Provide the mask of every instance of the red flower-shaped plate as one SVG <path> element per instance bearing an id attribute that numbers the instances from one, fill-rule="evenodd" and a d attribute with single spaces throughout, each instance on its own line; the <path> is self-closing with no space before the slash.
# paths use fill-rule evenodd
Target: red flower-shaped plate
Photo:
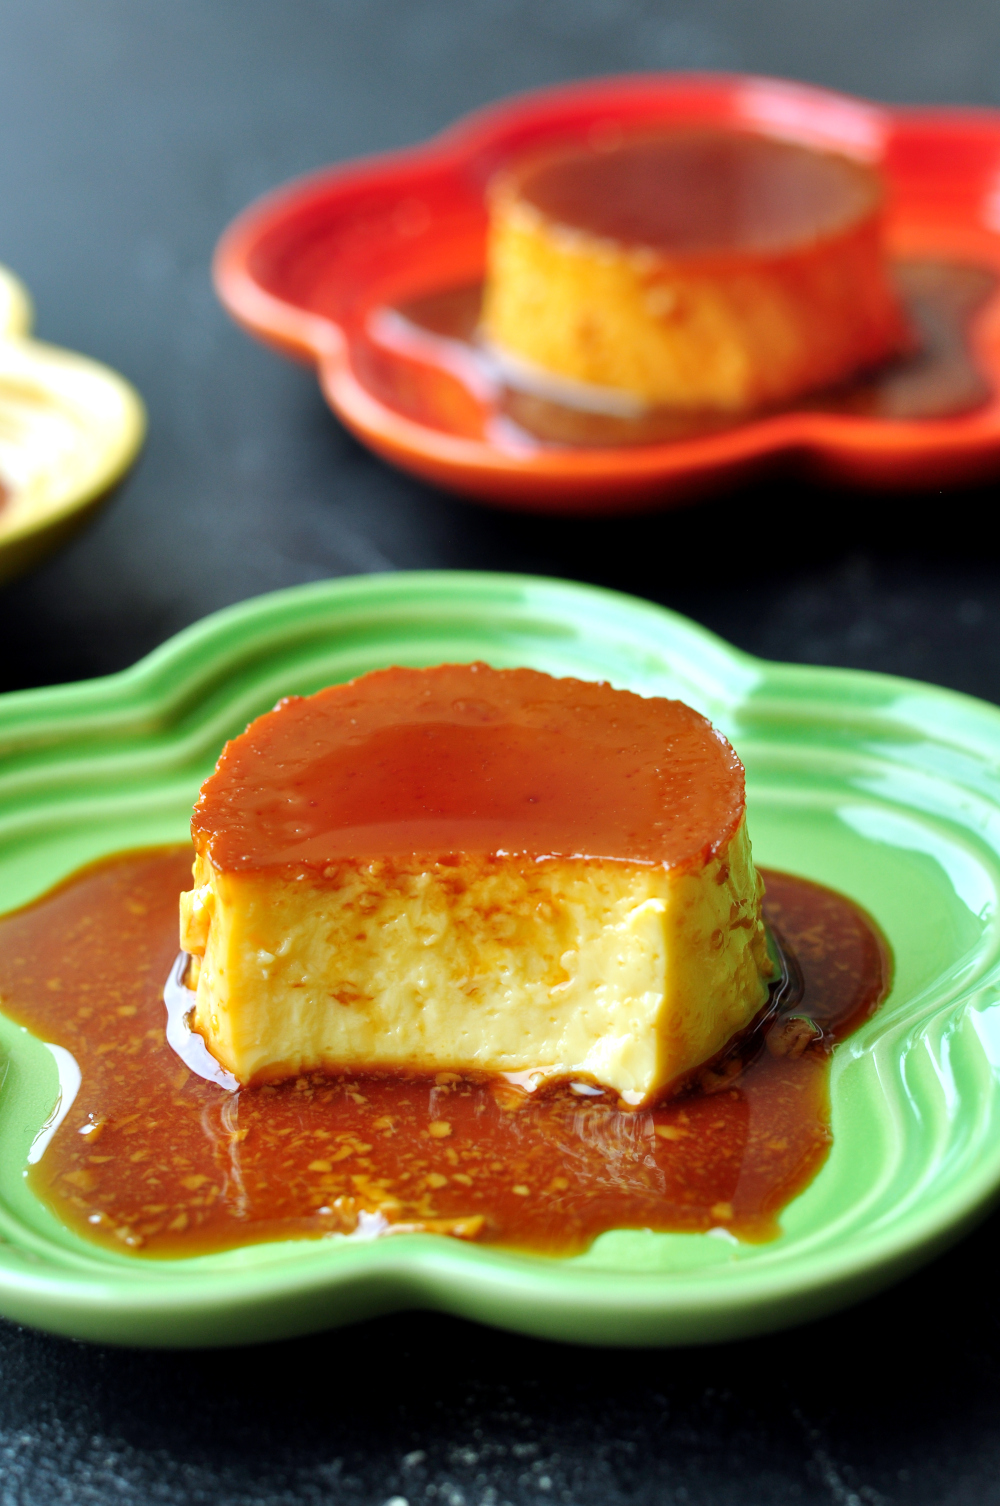
<path id="1" fill-rule="evenodd" d="M 936 487 L 985 478 L 1000 471 L 1000 186 L 1000 112 L 947 109 L 891 109 L 793 83 L 742 76 L 643 75 L 547 89 L 477 112 L 422 146 L 324 171 L 272 194 L 250 208 L 224 234 L 215 257 L 215 281 L 225 305 L 242 325 L 284 352 L 316 363 L 324 394 L 343 422 L 378 454 L 439 486 L 510 508 L 571 513 L 626 511 L 669 505 L 719 488 L 762 466 L 791 459 L 838 481 L 876 488 Z M 486 222 L 484 187 L 507 160 L 541 144 L 595 139 L 660 123 L 737 127 L 840 151 L 879 165 L 887 183 L 886 240 L 891 259 L 918 269 L 955 267 L 981 281 L 961 334 L 968 369 L 958 380 L 979 390 L 939 416 L 902 417 L 891 392 L 873 409 L 834 401 L 755 416 L 726 428 L 644 443 L 574 444 L 534 438 L 502 412 L 495 381 L 477 365 L 472 346 L 416 331 L 391 311 L 429 295 L 476 284 L 483 274 Z M 962 364 L 946 333 L 938 365 Z M 902 374 L 903 385 L 920 386 L 920 372 Z"/>

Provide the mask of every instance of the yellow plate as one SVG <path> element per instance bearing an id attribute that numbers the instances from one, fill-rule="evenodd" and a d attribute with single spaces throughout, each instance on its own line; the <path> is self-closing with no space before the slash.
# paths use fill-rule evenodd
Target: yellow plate
<path id="1" fill-rule="evenodd" d="M 145 409 L 135 389 L 115 372 L 91 359 L 29 339 L 33 308 L 27 290 L 11 273 L 0 267 L 0 486 L 0 583 L 28 570 L 75 532 L 134 460 L 146 432 Z"/>

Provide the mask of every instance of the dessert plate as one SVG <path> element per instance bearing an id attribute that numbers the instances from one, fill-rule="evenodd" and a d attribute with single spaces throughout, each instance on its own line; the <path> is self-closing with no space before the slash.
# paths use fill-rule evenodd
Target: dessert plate
<path id="1" fill-rule="evenodd" d="M 125 848 L 184 839 L 195 794 L 226 739 L 287 692 L 304 693 L 380 666 L 483 659 L 498 666 L 524 665 L 691 701 L 732 738 L 747 766 L 749 822 L 757 861 L 832 885 L 865 906 L 881 924 L 895 953 L 894 990 L 874 1018 L 835 1050 L 831 1071 L 833 1150 L 815 1181 L 784 1210 L 780 1238 L 757 1246 L 714 1236 L 613 1230 L 576 1258 L 533 1257 L 423 1234 L 289 1241 L 176 1260 L 120 1254 L 80 1240 L 31 1194 L 22 1174 L 34 1139 L 53 1122 L 72 1061 L 0 1018 L 0 1314 L 62 1333 L 105 1342 L 180 1345 L 246 1342 L 315 1330 L 401 1307 L 432 1307 L 535 1335 L 589 1343 L 649 1345 L 718 1340 L 788 1325 L 873 1293 L 934 1254 L 985 1212 L 1000 1188 L 1000 761 L 1000 710 L 954 693 L 885 676 L 766 663 L 736 651 L 687 620 L 636 599 L 577 585 L 503 574 L 413 573 L 317 583 L 253 600 L 204 620 L 118 676 L 0 697 L 0 909 L 22 905 L 89 860 Z"/>
<path id="2" fill-rule="evenodd" d="M 245 327 L 282 351 L 315 363 L 327 400 L 346 425 L 383 457 L 443 487 L 508 507 L 565 513 L 610 512 L 669 505 L 717 488 L 769 463 L 790 460 L 833 478 L 877 488 L 941 486 L 995 474 L 1000 465 L 1000 298 L 986 291 L 962 338 L 982 386 L 979 400 L 948 416 L 901 420 L 897 393 L 881 404 L 878 417 L 816 404 L 759 416 L 720 431 L 642 444 L 577 447 L 533 440 L 498 408 L 496 382 L 459 342 L 415 336 L 392 314 L 396 305 L 482 279 L 485 243 L 484 187 L 496 169 L 521 152 L 547 143 L 598 139 L 653 124 L 733 126 L 846 153 L 879 165 L 887 181 L 887 252 L 916 268 L 952 264 L 981 275 L 1000 273 L 1000 111 L 886 108 L 788 82 L 737 76 L 641 75 L 544 90 L 476 113 L 423 146 L 321 172 L 268 196 L 238 218 L 221 239 L 215 258 L 216 287 L 228 309 Z M 952 379 L 953 340 L 941 357 Z"/>
<path id="3" fill-rule="evenodd" d="M 146 430 L 143 404 L 130 384 L 109 368 L 85 357 L 31 339 L 32 305 L 25 287 L 10 273 L 0 266 L 0 582 L 24 572 L 69 537 L 102 500 L 135 458 Z"/>

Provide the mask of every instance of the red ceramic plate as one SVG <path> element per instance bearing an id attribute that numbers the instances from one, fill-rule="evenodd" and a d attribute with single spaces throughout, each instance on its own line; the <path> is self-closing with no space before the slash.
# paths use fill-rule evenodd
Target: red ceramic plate
<path id="1" fill-rule="evenodd" d="M 980 479 L 1000 471 L 1000 299 L 991 278 L 1000 278 L 1000 111 L 886 108 L 792 83 L 742 76 L 645 75 L 543 90 L 476 113 L 423 146 L 322 172 L 260 200 L 227 229 L 216 252 L 215 277 L 220 296 L 235 318 L 274 347 L 316 364 L 324 393 L 337 415 L 369 446 L 389 460 L 442 487 L 511 508 L 570 513 L 626 511 L 672 504 L 718 488 L 754 469 L 790 459 L 840 481 L 878 488 L 935 487 Z M 725 429 L 646 443 L 577 445 L 538 441 L 504 418 L 494 387 L 455 343 L 402 339 L 386 309 L 482 278 L 485 239 L 484 186 L 509 158 L 545 143 L 579 140 L 659 123 L 736 126 L 850 154 L 881 166 L 888 186 L 887 249 L 894 261 L 926 267 L 956 266 L 981 277 L 982 291 L 963 328 L 964 352 L 979 393 L 944 415 L 900 418 L 890 399 L 876 412 L 823 403 L 752 417 Z"/>

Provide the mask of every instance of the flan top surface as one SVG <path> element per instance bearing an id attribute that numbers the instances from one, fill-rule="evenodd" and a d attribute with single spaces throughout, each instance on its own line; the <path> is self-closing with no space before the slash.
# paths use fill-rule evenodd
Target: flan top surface
<path id="1" fill-rule="evenodd" d="M 881 202 L 881 183 L 876 172 L 853 159 L 743 132 L 684 130 L 628 139 L 610 148 L 569 148 L 529 159 L 497 181 L 498 196 L 513 195 L 556 224 L 631 247 L 645 247 L 668 256 L 686 257 L 717 254 L 756 255 L 804 246 L 851 226 L 871 214 Z"/>
<path id="2" fill-rule="evenodd" d="M 227 744 L 194 809 L 193 840 L 219 870 L 234 872 L 292 865 L 316 868 L 339 860 L 487 854 L 602 858 L 676 867 L 702 864 L 732 838 L 744 811 L 744 769 L 730 745 L 704 718 L 680 701 L 641 697 L 603 684 L 556 678 L 528 669 L 498 670 L 477 664 L 378 671 L 311 696 L 288 698 Z"/>

